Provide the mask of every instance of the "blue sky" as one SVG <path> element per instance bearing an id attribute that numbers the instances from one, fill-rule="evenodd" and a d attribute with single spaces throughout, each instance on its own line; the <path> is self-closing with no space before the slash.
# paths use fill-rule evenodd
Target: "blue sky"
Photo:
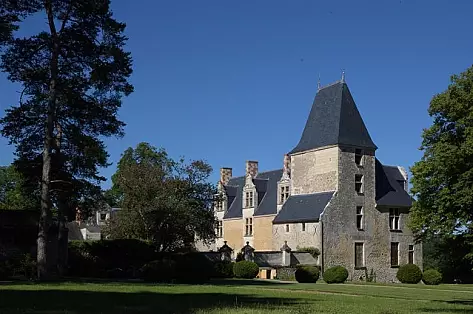
<path id="1" fill-rule="evenodd" d="M 420 146 L 422 129 L 429 126 L 431 120 L 427 113 L 430 98 L 448 87 L 450 75 L 463 71 L 472 64 L 473 43 L 471 39 L 473 2 L 440 0 L 300 1 L 261 0 L 257 1 L 164 1 L 148 0 L 132 1 L 112 0 L 113 11 L 118 19 L 127 23 L 128 47 L 134 58 L 134 73 L 131 79 L 136 92 L 124 100 L 119 117 L 127 123 L 125 138 L 106 140 L 113 165 L 101 172 L 108 178 L 114 173 L 116 163 L 125 149 L 142 141 L 166 148 L 173 157 L 184 156 L 191 159 L 206 159 L 214 168 L 213 181 L 218 180 L 218 169 L 223 166 L 232 167 L 235 175 L 243 175 L 245 160 L 259 160 L 260 171 L 282 167 L 283 154 L 291 150 L 298 142 L 316 92 L 318 75 L 323 86 L 341 78 L 341 68 L 346 70 L 346 80 L 373 140 L 379 148 L 376 153 L 381 162 L 409 167 L 421 157 Z M 17 104 L 19 87 L 11 84 L 0 74 L 0 116 L 8 106 Z M 13 161 L 13 149 L 4 138 L 0 138 L 0 165 Z M 26 23 L 24 32 L 32 32 L 44 26 L 43 20 L 35 19 Z"/>

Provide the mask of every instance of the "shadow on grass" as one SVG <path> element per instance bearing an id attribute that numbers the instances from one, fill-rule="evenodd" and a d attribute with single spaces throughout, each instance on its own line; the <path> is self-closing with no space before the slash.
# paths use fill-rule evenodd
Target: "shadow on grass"
<path id="1" fill-rule="evenodd" d="M 467 313 L 473 314 L 473 300 L 466 299 L 460 300 L 435 300 L 431 302 L 436 302 L 443 303 L 461 306 L 462 308 L 445 309 L 431 308 L 425 307 L 417 309 L 424 313 L 464 313 L 469 314 Z"/>
<path id="2" fill-rule="evenodd" d="M 253 295 L 216 293 L 211 292 L 207 293 L 198 292 L 198 287 L 195 293 L 173 293 L 140 291 L 137 286 L 136 292 L 124 293 L 125 292 L 57 290 L 53 288 L 49 290 L 0 290 L 0 313 L 101 313 L 105 314 L 128 313 L 137 313 L 141 314 L 154 313 L 194 313 L 199 310 L 226 309 L 250 309 L 261 308 L 264 312 L 279 309 L 288 309 L 298 305 L 301 300 L 295 298 L 257 297 Z"/>

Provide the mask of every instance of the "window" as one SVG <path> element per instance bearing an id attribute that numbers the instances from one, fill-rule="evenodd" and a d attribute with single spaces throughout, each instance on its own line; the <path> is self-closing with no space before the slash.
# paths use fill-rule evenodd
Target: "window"
<path id="1" fill-rule="evenodd" d="M 303 232 L 306 231 L 306 224 L 304 223 L 302 223 L 302 230 Z"/>
<path id="2" fill-rule="evenodd" d="M 100 216 L 100 220 L 105 220 L 106 218 L 106 214 L 105 213 L 101 213 Z"/>
<path id="3" fill-rule="evenodd" d="M 246 191 L 246 196 L 245 201 L 246 203 L 245 207 L 247 208 L 252 207 L 254 206 L 253 197 L 253 191 L 248 191 L 247 193 Z"/>
<path id="4" fill-rule="evenodd" d="M 363 151 L 360 149 L 355 149 L 355 161 L 356 165 L 361 166 L 363 162 Z"/>
<path id="5" fill-rule="evenodd" d="M 399 208 L 392 208 L 390 209 L 389 218 L 389 224 L 390 230 L 400 230 L 400 215 Z"/>
<path id="6" fill-rule="evenodd" d="M 223 237 L 223 221 L 217 221 L 216 234 L 217 237 L 219 238 Z"/>
<path id="7" fill-rule="evenodd" d="M 286 232 L 290 232 L 290 228 L 289 224 L 286 224 L 285 229 Z"/>
<path id="8" fill-rule="evenodd" d="M 216 210 L 219 211 L 223 211 L 223 201 L 219 200 L 216 202 Z"/>
<path id="9" fill-rule="evenodd" d="M 364 256 L 363 252 L 364 244 L 362 243 L 355 243 L 355 266 L 356 268 L 360 267 L 364 267 Z"/>
<path id="10" fill-rule="evenodd" d="M 251 236 L 253 235 L 253 231 L 252 218 L 246 218 L 245 229 L 245 236 Z"/>
<path id="11" fill-rule="evenodd" d="M 408 253 L 408 263 L 410 264 L 414 264 L 414 245 L 409 245 L 408 250 L 409 248 Z"/>
<path id="12" fill-rule="evenodd" d="M 281 186 L 280 189 L 280 204 L 282 204 L 288 199 L 289 195 L 289 186 Z"/>
<path id="13" fill-rule="evenodd" d="M 399 243 L 397 242 L 392 242 L 391 245 L 391 266 L 399 266 Z"/>
<path id="14" fill-rule="evenodd" d="M 355 188 L 356 192 L 360 194 L 363 193 L 363 175 L 359 174 L 356 174 L 355 177 Z"/>
<path id="15" fill-rule="evenodd" d="M 357 229 L 359 230 L 363 230 L 363 207 L 361 206 L 357 206 L 356 209 L 356 217 Z"/>

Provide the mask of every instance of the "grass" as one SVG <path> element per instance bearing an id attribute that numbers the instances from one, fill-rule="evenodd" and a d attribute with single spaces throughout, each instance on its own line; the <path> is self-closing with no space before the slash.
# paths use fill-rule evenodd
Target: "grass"
<path id="1" fill-rule="evenodd" d="M 352 284 L 330 285 L 323 283 L 312 284 L 280 283 L 270 281 L 248 280 L 221 280 L 202 285 L 178 285 L 131 283 L 105 283 L 75 282 L 40 284 L 4 283 L 0 284 L 0 313 L 46 313 L 51 314 L 66 313 L 70 314 L 83 313 L 137 313 L 141 314 L 154 313 L 223 313 L 228 314 L 239 313 L 270 313 L 274 314 L 287 313 L 301 314 L 308 313 L 374 313 L 383 314 L 406 313 L 473 313 L 473 286 L 453 285 L 428 286 L 418 285 L 398 285 Z"/>

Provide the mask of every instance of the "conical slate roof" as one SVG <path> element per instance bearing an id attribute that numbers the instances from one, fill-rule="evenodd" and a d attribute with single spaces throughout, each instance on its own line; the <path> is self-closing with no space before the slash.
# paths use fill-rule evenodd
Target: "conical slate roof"
<path id="1" fill-rule="evenodd" d="M 340 144 L 354 146 L 362 148 L 377 149 L 370 136 L 346 83 L 343 81 L 339 81 L 319 90 L 315 97 L 312 107 L 299 143 L 289 154 L 292 154 L 326 146 Z"/>

